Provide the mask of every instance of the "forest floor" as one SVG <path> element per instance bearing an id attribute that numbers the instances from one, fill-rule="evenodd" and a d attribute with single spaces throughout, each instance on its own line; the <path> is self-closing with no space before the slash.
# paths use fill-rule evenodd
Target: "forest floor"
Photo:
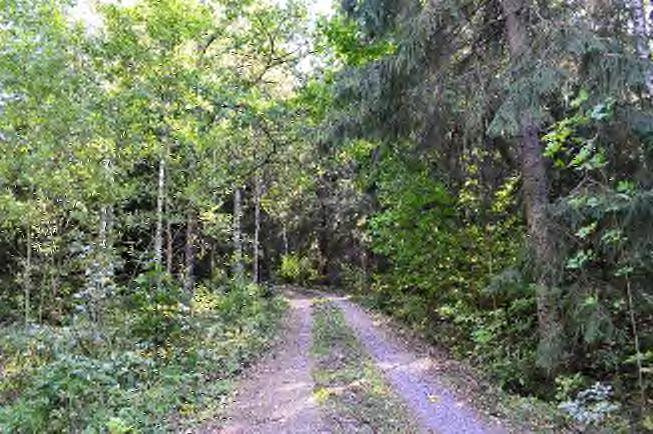
<path id="1" fill-rule="evenodd" d="M 240 383 L 224 416 L 197 432 L 238 433 L 262 433 L 411 432 L 448 434 L 459 433 L 489 433 L 549 431 L 553 428 L 536 423 L 531 425 L 534 413 L 529 406 L 521 408 L 529 417 L 521 417 L 519 410 L 501 408 L 501 401 L 484 382 L 479 381 L 462 365 L 402 330 L 395 323 L 380 315 L 369 312 L 347 298 L 310 291 L 285 289 L 284 294 L 291 305 L 278 342 L 270 352 L 249 370 Z"/>

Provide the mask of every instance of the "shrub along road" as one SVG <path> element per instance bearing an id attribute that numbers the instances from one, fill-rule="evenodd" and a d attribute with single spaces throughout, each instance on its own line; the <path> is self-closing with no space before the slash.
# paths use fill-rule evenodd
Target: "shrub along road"
<path id="1" fill-rule="evenodd" d="M 281 338 L 272 351 L 250 370 L 243 380 L 223 420 L 211 428 L 206 428 L 201 432 L 248 433 L 397 432 L 454 433 L 496 433 L 512 431 L 496 419 L 474 409 L 469 400 L 439 380 L 436 360 L 421 351 L 413 348 L 388 327 L 377 323 L 372 315 L 345 298 L 296 291 L 286 291 L 290 309 Z"/>

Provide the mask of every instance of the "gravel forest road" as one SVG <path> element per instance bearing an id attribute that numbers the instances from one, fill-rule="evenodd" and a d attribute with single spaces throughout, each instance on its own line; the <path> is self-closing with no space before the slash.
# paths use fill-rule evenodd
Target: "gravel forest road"
<path id="1" fill-rule="evenodd" d="M 341 309 L 347 322 L 398 397 L 405 402 L 420 431 L 427 433 L 450 434 L 495 434 L 507 432 L 496 419 L 489 420 L 474 409 L 469 402 L 445 386 L 438 379 L 437 360 L 419 348 L 413 348 L 386 324 L 379 324 L 371 314 L 346 298 L 321 294 L 309 291 L 285 289 L 284 294 L 289 304 L 289 310 L 284 322 L 279 341 L 270 352 L 248 371 L 242 380 L 224 418 L 213 427 L 205 427 L 201 432 L 232 434 L 269 433 L 326 433 L 339 432 L 336 428 L 327 426 L 321 416 L 319 404 L 315 400 L 312 373 L 314 362 L 311 352 L 312 332 L 312 304 L 317 299 L 330 299 Z"/>

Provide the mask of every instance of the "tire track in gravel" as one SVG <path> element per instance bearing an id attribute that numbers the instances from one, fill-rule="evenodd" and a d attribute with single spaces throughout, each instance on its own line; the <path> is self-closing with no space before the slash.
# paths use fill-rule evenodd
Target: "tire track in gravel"
<path id="1" fill-rule="evenodd" d="M 312 297 L 291 291 L 285 291 L 290 305 L 283 329 L 281 330 L 282 340 L 257 364 L 253 367 L 240 385 L 239 392 L 227 412 L 227 422 L 222 428 L 202 431 L 229 434 L 243 433 L 274 434 L 286 433 L 315 434 L 330 432 L 325 427 L 313 395 L 314 385 L 311 374 L 313 364 L 310 352 L 312 337 Z"/>
<path id="2" fill-rule="evenodd" d="M 330 297 L 342 310 L 349 325 L 353 330 L 399 396 L 406 402 L 418 421 L 423 431 L 427 433 L 450 434 L 497 434 L 508 432 L 497 423 L 483 420 L 471 406 L 460 399 L 438 381 L 433 362 L 429 356 L 407 348 L 406 344 L 383 327 L 377 326 L 371 316 L 357 305 L 341 297 Z"/>

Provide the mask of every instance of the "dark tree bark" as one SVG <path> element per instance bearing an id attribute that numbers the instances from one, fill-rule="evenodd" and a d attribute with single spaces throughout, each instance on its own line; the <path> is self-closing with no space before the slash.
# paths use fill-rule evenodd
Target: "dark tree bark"
<path id="1" fill-rule="evenodd" d="M 261 220 L 260 204 L 261 194 L 261 179 L 259 174 L 256 174 L 255 178 L 254 195 L 254 220 L 255 226 L 254 230 L 253 253 L 253 283 L 259 283 L 260 267 L 259 263 L 260 257 L 260 242 Z"/>
<path id="2" fill-rule="evenodd" d="M 536 294 L 539 337 L 540 341 L 540 363 L 551 371 L 554 371 L 561 355 L 561 337 L 562 325 L 555 288 L 554 272 L 550 269 L 556 261 L 555 242 L 546 213 L 549 185 L 543 153 L 543 147 L 539 137 L 539 127 L 528 110 L 524 110 L 521 116 L 520 156 L 528 240 L 534 254 L 538 273 Z M 529 55 L 529 38 L 527 22 L 525 16 L 529 6 L 528 0 L 502 0 L 502 6 L 506 19 L 505 25 L 512 59 L 517 62 Z"/>
<path id="3" fill-rule="evenodd" d="M 172 226 L 170 215 L 171 208 L 169 200 L 166 200 L 166 207 L 165 213 L 168 217 L 166 224 L 166 271 L 169 276 L 174 272 L 173 265 L 174 257 L 173 259 L 174 254 Z"/>
<path id="4" fill-rule="evenodd" d="M 184 290 L 189 293 L 192 292 L 195 281 L 194 277 L 195 261 L 195 251 L 196 229 L 196 218 L 193 210 L 189 208 L 187 215 L 185 249 L 185 262 L 184 285 Z"/>

